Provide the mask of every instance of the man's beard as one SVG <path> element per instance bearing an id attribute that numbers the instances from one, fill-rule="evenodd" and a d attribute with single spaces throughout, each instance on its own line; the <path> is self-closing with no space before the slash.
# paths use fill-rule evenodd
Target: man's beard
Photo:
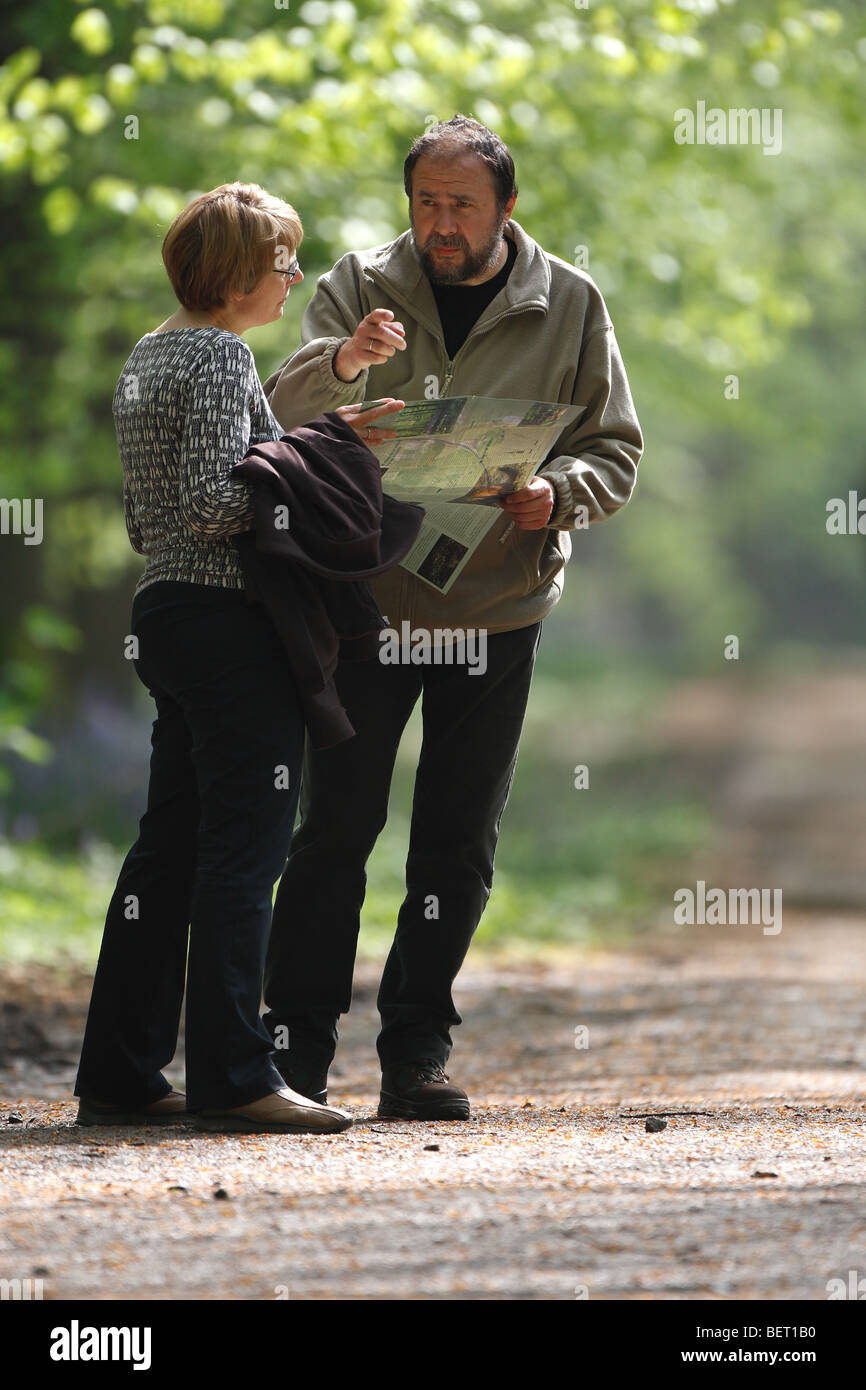
<path id="1" fill-rule="evenodd" d="M 431 282 L 441 284 L 456 284 L 475 278 L 494 267 L 499 255 L 504 226 L 503 220 L 482 246 L 473 251 L 462 237 L 443 238 L 432 235 L 423 246 L 419 245 L 413 225 L 412 231 L 422 268 Z M 458 247 L 463 253 L 461 264 L 453 264 L 458 258 L 448 258 L 443 262 L 436 263 L 431 253 L 433 247 Z"/>

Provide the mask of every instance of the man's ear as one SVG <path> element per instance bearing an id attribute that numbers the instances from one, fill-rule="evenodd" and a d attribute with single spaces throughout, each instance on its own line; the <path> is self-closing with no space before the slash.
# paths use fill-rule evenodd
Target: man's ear
<path id="1" fill-rule="evenodd" d="M 517 199 L 517 194 L 511 196 L 505 206 L 503 213 L 503 221 L 507 221 L 511 218 Z"/>

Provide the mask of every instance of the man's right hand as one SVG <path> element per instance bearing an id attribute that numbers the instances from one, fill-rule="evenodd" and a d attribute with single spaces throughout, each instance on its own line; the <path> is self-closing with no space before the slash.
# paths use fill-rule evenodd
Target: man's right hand
<path id="1" fill-rule="evenodd" d="M 388 360 L 398 350 L 406 349 L 405 331 L 401 323 L 394 321 L 394 314 L 389 310 L 380 308 L 372 311 L 360 322 L 353 336 L 341 345 L 333 360 L 335 374 L 346 383 L 354 380 L 363 369 L 380 365 Z"/>

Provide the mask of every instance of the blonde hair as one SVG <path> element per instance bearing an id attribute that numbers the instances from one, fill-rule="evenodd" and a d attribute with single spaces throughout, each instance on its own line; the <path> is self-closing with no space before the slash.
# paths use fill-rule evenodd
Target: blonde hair
<path id="1" fill-rule="evenodd" d="M 296 253 L 303 236 L 301 221 L 293 207 L 255 184 L 232 183 L 219 186 L 191 201 L 173 221 L 162 244 L 162 256 L 172 287 L 180 303 L 188 310 L 206 311 L 225 304 L 231 290 L 246 294 L 252 291 L 268 271 L 276 269 L 277 246 L 287 244 L 291 257 Z"/>

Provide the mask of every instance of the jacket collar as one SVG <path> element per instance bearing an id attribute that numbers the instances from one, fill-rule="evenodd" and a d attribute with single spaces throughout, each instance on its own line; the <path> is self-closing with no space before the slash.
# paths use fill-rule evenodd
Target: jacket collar
<path id="1" fill-rule="evenodd" d="M 406 309 L 406 313 L 438 337 L 442 337 L 441 323 L 430 283 L 422 269 L 411 231 L 407 231 L 394 241 L 369 253 L 370 259 L 362 268 L 362 275 L 384 288 L 392 298 Z M 547 313 L 549 308 L 551 275 L 549 264 L 542 248 L 511 218 L 505 225 L 505 234 L 515 242 L 518 254 L 505 287 L 481 315 L 477 326 L 491 327 L 506 314 L 534 309 Z"/>

